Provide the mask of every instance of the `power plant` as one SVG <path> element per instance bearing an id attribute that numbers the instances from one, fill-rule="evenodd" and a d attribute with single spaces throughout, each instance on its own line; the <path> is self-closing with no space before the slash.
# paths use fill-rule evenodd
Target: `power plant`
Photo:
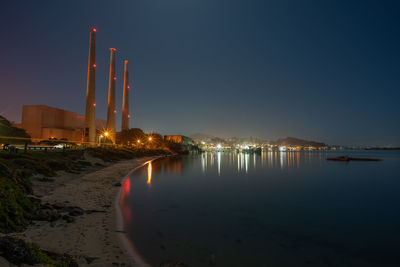
<path id="1" fill-rule="evenodd" d="M 21 124 L 14 125 L 24 129 L 31 135 L 34 140 L 40 140 L 52 138 L 61 139 L 65 139 L 72 142 L 85 143 L 89 145 L 95 145 L 100 142 L 116 142 L 116 116 L 117 112 L 116 103 L 116 73 L 115 69 L 116 61 L 116 48 L 110 48 L 110 61 L 109 78 L 108 95 L 107 122 L 96 118 L 96 89 L 95 80 L 96 62 L 95 58 L 96 54 L 96 28 L 91 28 L 90 33 L 88 63 L 87 83 L 86 92 L 86 110 L 84 116 L 68 111 L 52 107 L 41 105 L 33 105 L 23 106 L 22 120 Z M 130 118 L 129 107 L 129 89 L 130 91 L 129 79 L 128 60 L 124 60 L 124 70 L 123 91 L 121 131 L 130 129 L 129 122 Z"/>

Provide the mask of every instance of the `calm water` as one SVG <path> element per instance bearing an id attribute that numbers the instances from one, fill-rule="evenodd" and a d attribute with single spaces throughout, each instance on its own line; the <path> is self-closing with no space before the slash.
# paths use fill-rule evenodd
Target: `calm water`
<path id="1" fill-rule="evenodd" d="M 147 165 L 130 176 L 123 185 L 121 207 L 128 236 L 144 259 L 153 266 L 158 266 L 161 261 L 169 259 L 180 260 L 192 266 L 400 266 L 400 153 L 380 151 L 350 152 L 311 152 L 263 153 L 259 155 L 252 155 L 233 153 L 207 153 L 160 160 Z M 346 155 L 383 158 L 382 162 L 351 162 L 347 163 L 326 161 L 326 157 Z"/>

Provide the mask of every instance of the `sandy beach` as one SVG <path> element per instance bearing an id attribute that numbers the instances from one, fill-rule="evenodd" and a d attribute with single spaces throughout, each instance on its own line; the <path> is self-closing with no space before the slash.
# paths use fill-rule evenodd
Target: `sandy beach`
<path id="1" fill-rule="evenodd" d="M 123 161 L 107 166 L 107 164 L 98 159 L 86 157 L 87 161 L 105 165 L 105 167 L 92 167 L 92 172 L 80 174 L 60 173 L 58 177 L 55 177 L 54 182 L 42 182 L 34 181 L 34 194 L 41 196 L 42 203 L 59 204 L 77 206 L 87 211 L 94 211 L 77 217 L 74 222 L 68 223 L 63 220 L 58 220 L 52 223 L 36 221 L 23 232 L 14 235 L 27 241 L 37 243 L 43 249 L 60 253 L 67 253 L 76 257 L 79 266 L 144 266 L 138 258 L 134 256 L 134 252 L 125 239 L 121 222 L 116 219 L 119 217 L 118 198 L 121 187 L 115 185 L 121 182 L 131 171 L 160 156 L 146 157 Z"/>

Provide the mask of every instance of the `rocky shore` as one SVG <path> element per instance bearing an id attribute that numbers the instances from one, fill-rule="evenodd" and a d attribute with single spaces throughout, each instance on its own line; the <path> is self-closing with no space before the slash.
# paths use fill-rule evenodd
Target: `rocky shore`
<path id="1" fill-rule="evenodd" d="M 35 265 L 35 261 L 31 259 L 29 253 L 25 253 L 23 242 L 18 240 L 24 240 L 32 252 L 32 244 L 41 248 L 37 251 L 52 259 L 60 259 L 68 266 L 143 266 L 144 264 L 133 258 L 128 247 L 124 245 L 120 237 L 123 233 L 123 229 L 116 222 L 117 215 L 116 200 L 122 179 L 134 169 L 149 161 L 163 156 L 156 156 L 142 157 L 118 162 L 112 164 L 101 159 L 85 155 L 85 160 L 89 162 L 92 167 L 86 168 L 83 173 L 75 173 L 59 171 L 57 176 L 50 182 L 39 179 L 32 179 L 32 185 L 35 196 L 30 196 L 32 202 L 37 202 L 37 207 L 32 218 L 32 223 L 22 232 L 0 236 L 0 247 L 3 255 L 0 255 L 0 266 L 13 266 L 5 258 L 19 265 L 21 262 L 3 253 L 16 253 L 16 250 L 9 251 L 5 248 L 13 247 L 27 257 L 25 264 Z"/>

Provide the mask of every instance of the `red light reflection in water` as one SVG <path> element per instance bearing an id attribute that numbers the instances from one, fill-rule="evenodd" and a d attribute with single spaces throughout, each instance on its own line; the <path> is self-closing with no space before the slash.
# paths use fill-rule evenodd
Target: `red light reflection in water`
<path id="1" fill-rule="evenodd" d="M 124 182 L 123 186 L 123 190 L 125 193 L 129 193 L 130 189 L 130 179 L 126 179 Z"/>
<path id="2" fill-rule="evenodd" d="M 120 201 L 121 211 L 124 219 L 124 223 L 127 224 L 131 223 L 132 219 L 132 212 L 129 204 L 130 184 L 130 178 L 127 178 L 123 183 L 121 193 L 121 197 Z"/>

